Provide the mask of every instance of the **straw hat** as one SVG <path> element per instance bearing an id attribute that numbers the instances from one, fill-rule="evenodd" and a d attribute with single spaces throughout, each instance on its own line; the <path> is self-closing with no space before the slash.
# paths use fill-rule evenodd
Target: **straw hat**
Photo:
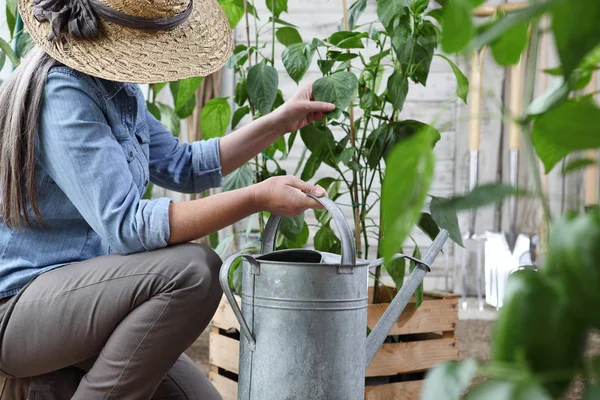
<path id="1" fill-rule="evenodd" d="M 90 75 L 114 81 L 138 83 L 152 83 L 178 80 L 195 76 L 205 76 L 219 69 L 230 56 L 233 45 L 232 33 L 226 16 L 216 0 L 19 0 L 19 7 L 24 23 L 34 42 L 59 62 Z M 90 25 L 94 33 L 90 34 Z"/>

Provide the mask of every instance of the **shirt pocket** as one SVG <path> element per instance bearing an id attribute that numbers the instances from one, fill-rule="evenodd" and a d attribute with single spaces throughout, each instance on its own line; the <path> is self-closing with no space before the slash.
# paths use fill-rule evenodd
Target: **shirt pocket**
<path id="1" fill-rule="evenodd" d="M 135 136 L 146 159 L 145 161 L 149 163 L 149 150 L 150 138 L 147 125 L 143 124 L 143 125 L 136 128 Z"/>

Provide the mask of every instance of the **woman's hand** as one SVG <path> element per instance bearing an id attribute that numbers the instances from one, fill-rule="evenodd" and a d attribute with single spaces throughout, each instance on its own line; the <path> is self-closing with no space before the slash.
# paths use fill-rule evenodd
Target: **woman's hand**
<path id="1" fill-rule="evenodd" d="M 298 91 L 286 102 L 280 107 L 270 114 L 274 118 L 274 122 L 284 130 L 283 134 L 295 131 L 302 128 L 315 120 L 319 120 L 324 118 L 326 112 L 334 111 L 335 105 L 330 103 L 314 101 L 312 93 L 312 84 L 309 84 Z"/>
<path id="2" fill-rule="evenodd" d="M 293 217 L 299 215 L 308 209 L 321 209 L 324 207 L 320 203 L 305 194 L 311 194 L 318 197 L 326 196 L 326 192 L 321 186 L 308 183 L 294 176 L 276 176 L 268 179 L 251 187 L 254 193 L 255 210 L 267 211 L 273 214 L 281 216 Z"/>

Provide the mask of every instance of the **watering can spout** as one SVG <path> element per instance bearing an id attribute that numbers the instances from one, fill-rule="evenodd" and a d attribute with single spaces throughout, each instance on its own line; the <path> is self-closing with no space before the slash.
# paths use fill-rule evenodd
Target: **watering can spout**
<path id="1" fill-rule="evenodd" d="M 427 251 L 422 260 L 416 260 L 411 257 L 400 255 L 396 258 L 402 257 L 411 259 L 417 263 L 417 266 L 405 281 L 402 287 L 373 329 L 367 338 L 366 347 L 366 357 L 365 370 L 367 369 L 374 357 L 415 292 L 423 280 L 425 275 L 430 269 L 429 267 L 441 251 L 449 235 L 447 231 L 441 230 Z M 384 259 L 379 259 L 370 264 L 371 268 L 382 264 Z"/>

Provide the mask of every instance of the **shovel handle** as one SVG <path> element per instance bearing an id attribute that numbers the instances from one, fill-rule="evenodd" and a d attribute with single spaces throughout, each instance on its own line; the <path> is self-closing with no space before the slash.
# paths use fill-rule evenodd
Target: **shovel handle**
<path id="1" fill-rule="evenodd" d="M 336 224 L 341 238 L 342 247 L 341 262 L 341 267 L 354 267 L 356 264 L 356 249 L 352 231 L 343 213 L 334 201 L 326 197 L 317 197 L 310 194 L 306 195 L 322 204 L 329 213 Z M 265 254 L 276 250 L 276 239 L 278 228 L 281 222 L 282 216 L 271 215 L 265 227 L 263 234 L 261 250 L 261 254 Z M 353 271 L 346 271 L 350 273 Z"/>
<path id="2" fill-rule="evenodd" d="M 249 263 L 255 268 L 259 268 L 257 261 L 252 256 L 236 254 L 229 257 L 222 266 L 219 276 L 220 283 L 224 293 L 240 325 L 240 330 L 249 342 L 250 350 L 255 350 L 256 342 L 242 314 L 238 304 L 234 296 L 229 283 L 229 278 L 230 270 L 234 262 L 239 258 L 241 258 Z"/>

